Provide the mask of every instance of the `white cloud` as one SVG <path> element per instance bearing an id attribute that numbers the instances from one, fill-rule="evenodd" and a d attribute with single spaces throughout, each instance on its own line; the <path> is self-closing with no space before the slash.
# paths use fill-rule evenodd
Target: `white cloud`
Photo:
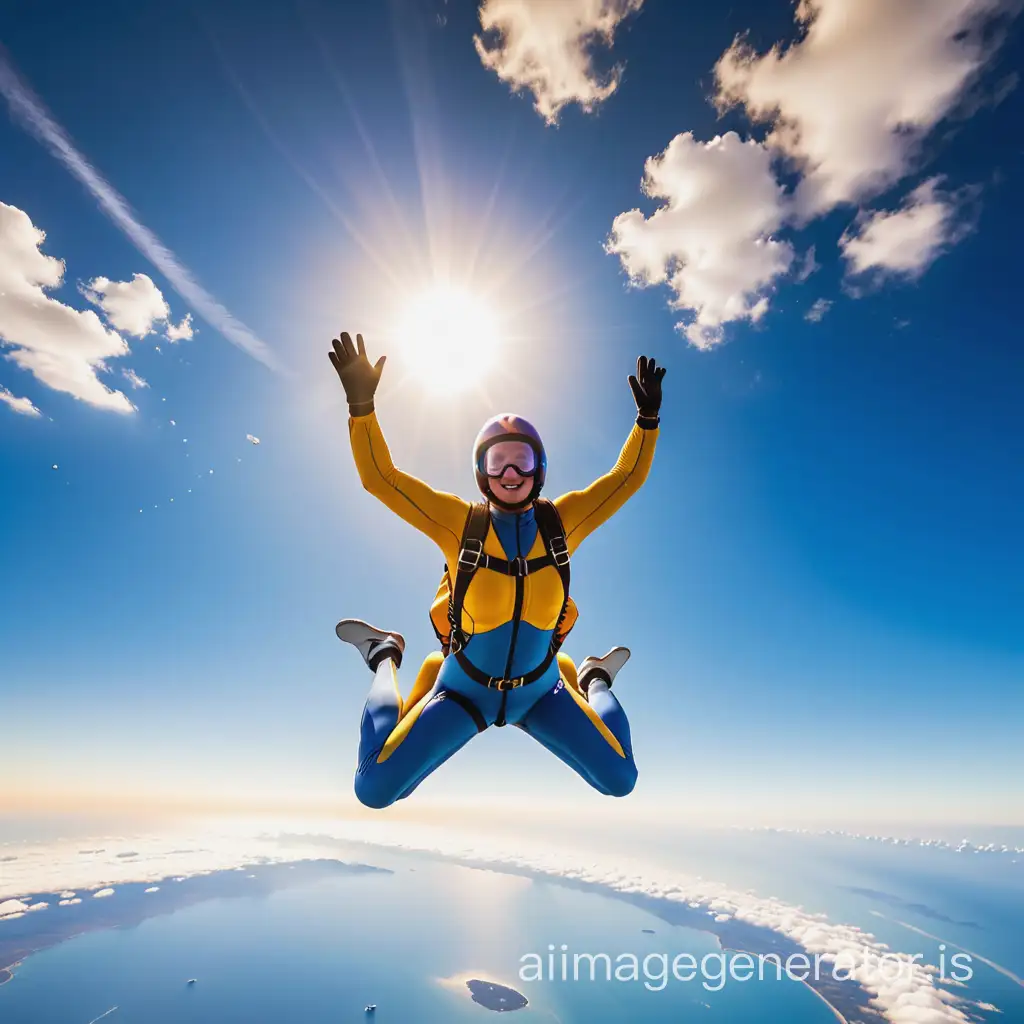
<path id="1" fill-rule="evenodd" d="M 980 71 L 993 47 L 981 31 L 994 13 L 1010 8 L 1010 0 L 800 0 L 795 13 L 803 34 L 790 46 L 779 44 L 760 56 L 742 40 L 736 40 L 715 67 L 721 105 L 742 104 L 752 119 L 773 124 L 767 141 L 794 159 L 806 175 L 797 191 L 797 205 L 808 219 L 841 203 L 862 201 L 897 182 L 910 170 L 922 139 L 951 110 Z"/>
<path id="2" fill-rule="evenodd" d="M 801 283 L 807 280 L 822 267 L 816 260 L 816 247 L 812 244 L 804 255 L 795 269 L 793 274 L 794 280 Z"/>
<path id="3" fill-rule="evenodd" d="M 816 323 L 820 322 L 829 311 L 833 305 L 833 301 L 825 298 L 818 298 L 812 305 L 803 318 L 809 322 Z"/>
<path id="4" fill-rule="evenodd" d="M 16 916 L 20 916 L 29 910 L 28 904 L 16 899 L 9 899 L 4 901 L 0 901 L 0 919 Z"/>
<path id="5" fill-rule="evenodd" d="M 113 895 L 115 891 L 113 888 L 103 888 L 93 893 L 93 898 L 105 898 Z"/>
<path id="6" fill-rule="evenodd" d="M 122 374 L 135 390 L 150 388 L 149 383 L 132 369 L 127 368 L 122 371 Z"/>
<path id="7" fill-rule="evenodd" d="M 136 218 L 127 202 L 74 145 L 62 126 L 57 123 L 0 50 L 0 92 L 7 101 L 13 117 L 24 125 L 64 167 L 90 191 L 101 209 L 135 246 L 161 273 L 179 295 L 226 339 L 272 369 L 278 369 L 278 362 L 271 349 L 199 284 L 190 271 L 167 246 Z"/>
<path id="8" fill-rule="evenodd" d="M 772 283 L 789 268 L 795 256 L 791 245 L 771 237 L 783 222 L 786 198 L 771 169 L 771 153 L 756 141 L 744 141 L 733 131 L 704 144 L 695 140 L 691 132 L 677 135 L 662 154 L 647 159 L 642 190 L 650 197 L 664 202 L 649 218 L 637 209 L 616 216 L 606 250 L 617 255 L 634 283 L 644 286 L 667 283 L 675 294 L 673 307 L 694 311 L 691 321 L 682 325 L 688 339 L 699 348 L 708 348 L 723 341 L 722 324 L 739 320 L 757 321 L 767 310 Z"/>
<path id="9" fill-rule="evenodd" d="M 622 67 L 618 64 L 603 74 L 594 67 L 591 50 L 598 44 L 612 46 L 616 29 L 629 15 L 640 10 L 643 0 L 482 0 L 479 13 L 483 36 L 473 36 L 477 51 L 484 66 L 494 71 L 516 91 L 529 90 L 534 94 L 536 111 L 550 124 L 555 123 L 563 107 L 574 102 L 589 112 L 614 93 L 621 81 Z"/>
<path id="10" fill-rule="evenodd" d="M 739 37 L 715 64 L 718 107 L 742 106 L 751 120 L 771 123 L 765 142 L 741 141 L 734 133 L 700 144 L 688 133 L 677 136 L 663 155 L 647 158 L 644 191 L 666 203 L 649 219 L 636 209 L 616 218 L 607 251 L 617 253 L 636 284 L 668 284 L 675 294 L 672 306 L 692 313 L 683 326 L 691 343 L 706 349 L 723 340 L 723 325 L 736 320 L 757 320 L 768 308 L 773 281 L 789 269 L 796 281 L 804 281 L 819 267 L 813 247 L 797 262 L 790 244 L 771 238 L 782 225 L 801 226 L 841 204 L 861 204 L 902 180 L 913 168 L 923 139 L 958 106 L 963 117 L 970 113 L 968 93 L 1004 34 L 992 22 L 1019 9 L 1022 0 L 797 0 L 796 17 L 800 33 L 796 41 L 759 54 Z M 914 277 L 968 230 L 959 209 L 963 195 L 941 194 L 933 181 L 914 191 L 901 211 L 861 216 L 840 242 L 853 275 L 869 270 Z M 772 159 L 786 160 L 798 172 L 794 192 L 782 193 Z M 824 307 L 816 306 L 807 317 L 820 319 Z"/>
<path id="11" fill-rule="evenodd" d="M 851 274 L 858 275 L 871 271 L 914 279 L 920 275 L 949 246 L 962 238 L 970 226 L 958 217 L 959 205 L 957 197 L 938 189 L 939 179 L 934 178 L 925 182 L 908 195 L 899 209 L 892 211 L 878 211 L 862 217 L 841 237 L 840 246 Z"/>
<path id="12" fill-rule="evenodd" d="M 176 325 L 168 321 L 165 331 L 165 335 L 168 340 L 172 342 L 176 342 L 182 340 L 191 340 L 194 336 L 194 329 L 192 326 L 192 318 L 191 314 L 186 314 L 179 324 Z"/>
<path id="13" fill-rule="evenodd" d="M 820 954 L 824 962 L 856 963 L 855 979 L 873 998 L 872 1004 L 889 1024 L 968 1024 L 969 1017 L 959 1008 L 967 1002 L 937 986 L 936 969 L 890 949 L 870 933 L 778 899 L 740 890 L 657 863 L 633 864 L 594 851 L 519 840 L 512 845 L 507 837 L 462 833 L 450 827 L 416 825 L 408 821 L 364 820 L 339 823 L 330 833 L 342 843 L 363 843 L 432 855 L 498 871 L 525 872 L 597 886 L 619 894 L 638 894 L 704 911 L 721 924 L 729 920 L 771 930 L 799 944 L 810 955 Z M 180 871 L 193 875 L 255 863 L 285 863 L 327 857 L 323 836 L 253 836 L 208 833 L 198 836 L 136 836 L 131 843 L 139 858 L 119 859 L 115 849 L 96 852 L 103 855 L 84 860 L 79 853 L 82 840 L 60 840 L 27 847 L 0 880 L 10 893 L 55 891 L 63 885 L 116 884 L 162 879 Z M 18 899 L 0 902 L 0 917 L 17 915 L 30 909 Z M 902 968 L 897 976 L 890 963 L 877 961 L 882 954 L 898 956 Z"/>
<path id="14" fill-rule="evenodd" d="M 101 308 L 109 323 L 117 330 L 139 338 L 151 333 L 156 322 L 166 320 L 171 311 L 160 290 L 147 274 L 135 273 L 130 281 L 118 282 L 102 277 L 95 278 L 84 287 L 83 292 L 91 302 Z"/>
<path id="15" fill-rule="evenodd" d="M 68 906 L 80 904 L 82 902 L 81 898 L 74 897 L 68 898 L 60 899 L 58 905 L 61 906 Z"/>
<path id="16" fill-rule="evenodd" d="M 159 891 L 160 887 L 158 886 L 152 886 L 145 889 L 144 892 L 148 894 L 153 893 Z"/>
<path id="17" fill-rule="evenodd" d="M 772 897 L 761 897 L 749 890 L 742 892 L 714 882 L 653 865 L 636 868 L 613 858 L 603 862 L 591 852 L 556 849 L 547 844 L 522 844 L 513 852 L 504 838 L 487 839 L 474 837 L 463 845 L 450 830 L 421 827 L 412 831 L 408 822 L 345 826 L 343 837 L 446 857 L 477 866 L 526 871 L 603 887 L 617 893 L 638 894 L 707 910 L 716 922 L 735 921 L 777 932 L 802 946 L 812 956 L 820 954 L 824 963 L 857 964 L 851 976 L 872 995 L 872 1005 L 890 1024 L 969 1024 L 970 1018 L 959 1008 L 968 1003 L 936 985 L 937 968 L 913 960 L 910 955 L 896 952 L 857 926 L 830 921 L 825 914 L 814 913 Z M 879 960 L 884 955 L 897 958 L 901 967 L 897 974 L 890 962 Z"/>
<path id="18" fill-rule="evenodd" d="M 125 413 L 133 412 L 134 407 L 124 394 L 106 387 L 96 375 L 106 369 L 106 360 L 128 354 L 128 346 L 118 334 L 106 328 L 94 312 L 77 310 L 49 296 L 46 291 L 61 286 L 65 269 L 63 262 L 40 251 L 46 235 L 34 226 L 26 213 L 15 207 L 0 203 L 0 342 L 11 348 L 7 358 L 48 386 L 100 408 Z"/>
<path id="19" fill-rule="evenodd" d="M 7 388 L 0 386 L 0 401 L 8 405 L 11 409 L 20 414 L 35 417 L 41 416 L 40 410 L 26 397 L 18 397 L 11 393 Z"/>

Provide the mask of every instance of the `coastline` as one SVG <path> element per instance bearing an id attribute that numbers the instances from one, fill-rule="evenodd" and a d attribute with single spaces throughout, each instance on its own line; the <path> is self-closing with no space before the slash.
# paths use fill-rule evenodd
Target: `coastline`
<path id="1" fill-rule="evenodd" d="M 23 962 L 26 957 L 29 953 L 22 953 L 19 958 L 10 962 L 0 966 L 0 986 L 14 980 L 15 975 L 15 971 Z"/>
<path id="2" fill-rule="evenodd" d="M 45 909 L 0 923 L 0 986 L 13 980 L 15 970 L 31 955 L 45 951 L 81 935 L 100 930 L 135 926 L 152 917 L 164 915 L 207 900 L 240 897 L 266 897 L 278 890 L 341 874 L 388 873 L 388 869 L 330 859 L 274 863 L 249 863 L 243 866 L 252 870 L 229 869 L 185 877 L 171 876 L 117 885 L 115 898 L 84 901 L 73 906 Z M 52 898 L 55 893 L 45 892 L 33 895 Z M 170 886 L 163 884 L 172 877 L 178 884 Z M 158 891 L 153 891 L 153 881 L 161 883 Z"/>
<path id="3" fill-rule="evenodd" d="M 799 981 L 817 996 L 833 1013 L 840 1024 L 851 1024 L 838 1008 L 828 1000 L 826 996 L 805 980 Z"/>

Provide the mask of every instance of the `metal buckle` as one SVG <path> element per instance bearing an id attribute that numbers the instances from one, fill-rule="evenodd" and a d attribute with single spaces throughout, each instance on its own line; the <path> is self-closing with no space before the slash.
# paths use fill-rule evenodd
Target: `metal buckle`
<path id="1" fill-rule="evenodd" d="M 488 686 L 500 691 L 504 691 L 517 688 L 523 685 L 523 677 L 519 677 L 512 679 L 499 679 L 492 676 L 488 682 Z"/>
<path id="2" fill-rule="evenodd" d="M 556 566 L 561 567 L 568 564 L 570 560 L 567 544 L 564 537 L 559 536 L 550 538 L 549 547 L 549 551 Z"/>
<path id="3" fill-rule="evenodd" d="M 526 557 L 522 555 L 517 555 L 515 559 L 511 560 L 510 564 L 514 567 L 514 574 L 519 577 L 524 577 L 528 575 L 529 571 L 528 563 Z"/>
<path id="4" fill-rule="evenodd" d="M 457 566 L 459 571 L 474 572 L 479 566 L 483 556 L 483 542 L 473 538 L 468 538 L 465 544 L 459 554 Z"/>

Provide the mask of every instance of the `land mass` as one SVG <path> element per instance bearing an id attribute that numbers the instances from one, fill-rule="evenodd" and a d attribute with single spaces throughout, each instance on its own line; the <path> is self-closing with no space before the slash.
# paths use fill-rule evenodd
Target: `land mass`
<path id="1" fill-rule="evenodd" d="M 391 874 L 389 870 L 368 865 L 344 863 L 333 859 L 319 859 L 292 863 L 255 863 L 232 869 L 184 878 L 179 882 L 161 879 L 117 885 L 113 897 L 94 900 L 92 890 L 81 890 L 82 903 L 62 907 L 57 905 L 60 897 L 54 893 L 36 893 L 24 898 L 25 903 L 47 902 L 51 906 L 0 922 L 0 985 L 12 980 L 14 968 L 28 956 L 90 931 L 134 926 L 151 917 L 167 914 L 191 905 L 213 899 L 267 896 L 275 891 L 340 875 L 376 873 Z M 155 885 L 159 885 L 158 891 L 145 892 Z"/>
<path id="2" fill-rule="evenodd" d="M 673 926 L 684 927 L 716 936 L 723 950 L 749 954 L 756 958 L 771 956 L 766 968 L 766 978 L 775 968 L 776 957 L 783 965 L 790 955 L 802 955 L 814 963 L 814 957 L 801 945 L 778 931 L 732 918 L 720 920 L 709 915 L 705 905 L 692 907 L 687 903 L 634 892 L 623 892 L 599 883 L 582 881 L 520 866 L 475 859 L 471 857 L 447 857 L 442 854 L 421 854 L 417 855 L 452 863 L 457 863 L 530 879 L 564 888 L 596 894 L 630 903 Z M 838 1019 L 847 1024 L 878 1024 L 881 1015 L 871 1004 L 874 995 L 853 978 L 834 978 L 828 969 L 815 978 L 813 972 L 802 982 L 830 1007 Z"/>
<path id="3" fill-rule="evenodd" d="M 473 1001 L 493 1011 L 504 1012 L 522 1009 L 528 1005 L 528 1000 L 524 995 L 513 988 L 496 983 L 478 979 L 469 979 L 466 983 Z"/>

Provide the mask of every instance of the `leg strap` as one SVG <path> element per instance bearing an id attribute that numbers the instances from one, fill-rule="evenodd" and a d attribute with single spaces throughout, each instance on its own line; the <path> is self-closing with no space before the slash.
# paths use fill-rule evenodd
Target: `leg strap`
<path id="1" fill-rule="evenodd" d="M 462 694 L 454 690 L 446 689 L 441 689 L 438 695 L 454 702 L 466 712 L 472 719 L 477 728 L 478 732 L 483 732 L 488 727 L 483 715 L 474 703 Z"/>

